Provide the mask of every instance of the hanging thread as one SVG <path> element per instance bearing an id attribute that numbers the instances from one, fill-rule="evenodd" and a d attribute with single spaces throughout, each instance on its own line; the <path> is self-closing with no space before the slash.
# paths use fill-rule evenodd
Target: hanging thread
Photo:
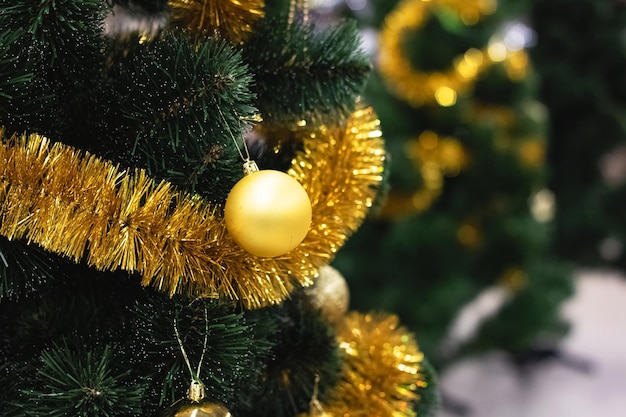
<path id="1" fill-rule="evenodd" d="M 195 402 L 200 402 L 205 396 L 205 387 L 203 383 L 200 379 L 201 366 L 207 349 L 209 328 L 208 321 L 208 313 L 205 305 L 204 310 L 205 329 L 203 347 L 200 359 L 195 374 L 183 343 L 183 342 L 178 329 L 178 312 L 174 318 L 174 331 L 185 362 L 191 375 L 191 381 L 188 393 L 188 399 Z M 188 305 L 191 306 L 195 300 Z"/>
<path id="2" fill-rule="evenodd" d="M 236 139 L 219 106 L 217 106 L 218 111 L 237 149 L 240 156 L 243 161 L 243 167 L 244 175 L 259 171 L 259 169 L 255 161 L 251 160 L 248 148 L 245 139 L 242 138 L 243 147 L 245 151 L 245 157 Z"/>

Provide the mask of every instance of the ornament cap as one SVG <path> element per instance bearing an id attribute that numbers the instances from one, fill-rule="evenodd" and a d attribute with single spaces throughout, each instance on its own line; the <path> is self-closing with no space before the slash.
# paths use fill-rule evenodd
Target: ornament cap
<path id="1" fill-rule="evenodd" d="M 197 379 L 192 380 L 189 388 L 187 398 L 193 402 L 199 403 L 201 401 L 205 398 L 205 387 L 203 383 Z"/>
<path id="2" fill-rule="evenodd" d="M 244 161 L 243 166 L 244 175 L 248 175 L 259 171 L 259 169 L 255 161 L 248 159 Z"/>

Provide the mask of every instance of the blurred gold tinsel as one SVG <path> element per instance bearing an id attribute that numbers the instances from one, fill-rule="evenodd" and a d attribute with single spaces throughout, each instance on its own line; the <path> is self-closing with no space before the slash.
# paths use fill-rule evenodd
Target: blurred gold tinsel
<path id="1" fill-rule="evenodd" d="M 463 24 L 472 25 L 480 21 L 483 17 L 493 13 L 497 5 L 495 0 L 404 0 L 387 16 L 380 36 L 379 55 L 379 70 L 389 87 L 399 98 L 416 107 L 427 105 L 451 106 L 456 103 L 458 96 L 470 91 L 478 78 L 487 68 L 496 63 L 503 63 L 509 77 L 519 80 L 525 78 L 529 59 L 524 50 L 509 50 L 502 41 L 494 41 L 481 50 L 473 48 L 454 58 L 449 69 L 441 71 L 421 71 L 412 64 L 404 48 L 406 34 L 421 29 L 435 8 L 444 8 L 456 12 Z"/>
<path id="2" fill-rule="evenodd" d="M 165 181 L 157 183 L 141 169 L 124 171 L 111 163 L 35 134 L 7 138 L 0 128 L 0 184 L 0 234 L 10 239 L 23 239 L 78 262 L 83 260 L 96 269 L 136 271 L 142 276 L 142 285 L 149 285 L 170 294 L 185 293 L 195 296 L 221 296 L 240 301 L 245 308 L 256 308 L 280 302 L 298 285 L 310 285 L 319 267 L 328 264 L 348 236 L 360 226 L 376 194 L 376 186 L 380 183 L 385 156 L 378 120 L 371 109 L 362 109 L 355 112 L 345 126 L 333 128 L 323 126 L 318 133 L 301 138 L 303 150 L 294 158 L 289 173 L 302 183 L 312 202 L 313 218 L 310 231 L 301 245 L 283 256 L 272 258 L 255 257 L 242 250 L 227 233 L 223 220 L 209 204 L 197 196 L 179 191 Z"/>
<path id="3" fill-rule="evenodd" d="M 398 316 L 382 313 L 372 313 L 364 314 L 350 311 L 341 321 L 337 329 L 337 337 L 340 349 L 345 357 L 341 380 L 322 403 L 325 415 L 347 417 L 415 417 L 414 406 L 420 399 L 419 389 L 427 388 L 428 384 L 424 378 L 422 364 L 424 357 L 419 349 L 412 333 L 399 324 Z"/>
<path id="4" fill-rule="evenodd" d="M 264 17 L 265 0 L 169 0 L 168 4 L 171 11 L 170 25 L 187 28 L 195 33 L 205 33 L 212 34 L 216 32 L 233 44 L 242 44 L 253 31 L 253 24 L 259 19 Z"/>
<path id="5" fill-rule="evenodd" d="M 412 192 L 408 192 L 392 189 L 386 199 L 384 205 L 378 214 L 383 219 L 403 217 L 424 212 L 433 204 L 443 191 L 444 178 L 457 176 L 468 164 L 470 159 L 464 147 L 455 137 L 442 137 L 432 131 L 426 130 L 420 134 L 418 138 L 407 141 L 404 154 L 413 162 L 414 167 L 419 173 L 422 179 L 421 187 Z"/>

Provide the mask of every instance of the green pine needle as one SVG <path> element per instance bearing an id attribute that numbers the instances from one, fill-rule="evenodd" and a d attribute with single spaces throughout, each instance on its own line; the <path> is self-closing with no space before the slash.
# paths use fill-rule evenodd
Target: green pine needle
<path id="1" fill-rule="evenodd" d="M 292 298 L 279 306 L 266 309 L 258 313 L 272 314 L 281 324 L 275 337 L 271 360 L 269 360 L 264 371 L 263 382 L 254 390 L 242 392 L 242 396 L 252 395 L 253 410 L 244 408 L 233 410 L 240 417 L 284 417 L 293 416 L 308 410 L 314 387 L 316 376 L 320 376 L 319 393 L 321 399 L 337 382 L 341 368 L 335 332 L 330 323 L 308 303 L 307 299 L 301 294 L 292 294 Z"/>
<path id="2" fill-rule="evenodd" d="M 436 372 L 431 364 L 426 360 L 424 360 L 421 365 L 422 366 L 423 378 L 426 383 L 426 386 L 418 391 L 419 395 L 419 399 L 414 406 L 414 410 L 418 417 L 432 417 L 439 409 L 441 405 L 441 399 Z"/>
<path id="3" fill-rule="evenodd" d="M 334 124 L 348 116 L 354 108 L 356 97 L 361 93 L 370 70 L 370 64 L 367 56 L 360 47 L 360 39 L 356 25 L 351 21 L 346 21 L 331 29 L 318 31 L 312 26 L 288 25 L 285 18 L 268 18 L 244 46 L 245 57 L 255 75 L 256 87 L 258 94 L 258 105 L 265 122 L 269 124 L 293 123 L 303 119 L 320 123 Z"/>
<path id="4" fill-rule="evenodd" d="M 183 348 L 189 360 L 189 364 L 195 374 L 202 359 L 207 325 L 208 335 L 206 349 L 200 368 L 200 379 L 204 384 L 210 399 L 229 405 L 242 404 L 242 400 L 235 388 L 243 386 L 255 386 L 258 382 L 271 345 L 266 334 L 267 329 L 259 328 L 254 320 L 247 320 L 242 313 L 236 313 L 232 305 L 215 300 L 198 300 L 192 302 L 179 296 L 171 299 L 159 294 L 148 298 L 146 302 L 137 304 L 133 311 L 136 316 L 134 327 L 136 333 L 135 344 L 131 349 L 137 361 L 133 368 L 145 370 L 145 376 L 152 381 L 149 403 L 163 407 L 168 406 L 178 400 L 185 398 L 192 376 L 183 354 Z M 180 342 L 177 338 L 174 328 L 175 321 L 179 330 Z M 206 308 L 208 323 L 204 320 Z"/>
<path id="5" fill-rule="evenodd" d="M 72 49 L 79 45 L 90 36 L 94 36 L 100 32 L 100 22 L 104 16 L 105 2 L 98 0 L 44 0 L 34 1 L 23 0 L 19 1 L 12 1 L 10 6 L 2 5 L 2 11 L 0 19 L 5 17 L 17 27 L 24 28 L 29 35 L 30 42 L 45 45 L 50 52 L 53 61 L 57 58 L 68 53 L 78 60 L 84 57 L 81 49 Z"/>
<path id="6" fill-rule="evenodd" d="M 115 349 L 108 345 L 99 350 L 86 350 L 77 343 L 75 347 L 65 340 L 40 354 L 41 364 L 30 382 L 33 388 L 22 390 L 22 395 L 31 400 L 22 402 L 21 406 L 28 415 L 40 417 L 62 417 L 71 415 L 85 417 L 119 417 L 138 414 L 141 410 L 143 390 L 139 385 L 127 382 L 131 371 L 120 365 Z"/>
<path id="7" fill-rule="evenodd" d="M 39 286 L 53 276 L 56 266 L 52 256 L 38 247 L 17 241 L 10 242 L 5 237 L 0 237 L 0 301 L 5 297 L 13 299 L 17 299 L 22 295 L 31 291 Z"/>
<path id="8" fill-rule="evenodd" d="M 222 201 L 242 174 L 241 161 L 234 141 L 241 142 L 247 122 L 257 111 L 252 105 L 255 97 L 250 91 L 251 76 L 239 53 L 222 41 L 203 38 L 194 38 L 185 33 L 171 32 L 152 42 L 138 45 L 129 54 L 123 67 L 114 67 L 111 75 L 119 101 L 120 123 L 127 125 L 130 141 L 120 148 L 133 148 L 133 154 L 142 158 L 150 174 L 210 197 L 214 201 Z"/>

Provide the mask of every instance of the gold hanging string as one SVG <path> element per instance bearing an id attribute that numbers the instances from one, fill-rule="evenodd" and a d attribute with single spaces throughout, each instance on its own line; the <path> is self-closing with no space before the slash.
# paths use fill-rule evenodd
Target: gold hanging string
<path id="1" fill-rule="evenodd" d="M 245 157 L 234 135 L 230 126 L 227 122 L 223 113 L 221 110 L 220 106 L 216 105 L 216 107 L 227 130 L 237 149 L 240 156 L 244 162 L 250 161 L 250 156 L 248 148 L 245 139 L 242 140 L 245 153 Z"/>
<path id="2" fill-rule="evenodd" d="M 243 166 L 244 174 L 249 174 L 255 172 L 259 170 L 256 162 L 251 160 L 249 151 L 246 142 L 245 138 L 242 138 L 243 145 L 245 152 L 245 157 L 235 137 L 220 108 L 220 106 L 216 106 L 221 117 L 234 143 L 243 162 Z"/>
<path id="3" fill-rule="evenodd" d="M 321 415 L 324 411 L 323 407 L 318 398 L 319 392 L 319 386 L 320 378 L 319 374 L 315 374 L 315 380 L 312 397 L 309 404 L 310 410 L 311 415 Z"/>
<path id="4" fill-rule="evenodd" d="M 186 364 L 191 375 L 190 387 L 188 391 L 188 398 L 195 402 L 199 402 L 205 397 L 205 388 L 200 378 L 201 369 L 206 351 L 207 352 L 209 327 L 208 320 L 208 314 L 206 306 L 204 306 L 204 312 L 205 330 L 203 346 L 201 356 L 195 373 L 192 367 L 187 353 L 184 347 L 183 342 L 178 329 L 178 318 L 179 312 L 177 312 L 173 320 L 174 330 L 176 338 Z M 192 305 L 195 300 L 187 306 L 188 307 Z"/>

